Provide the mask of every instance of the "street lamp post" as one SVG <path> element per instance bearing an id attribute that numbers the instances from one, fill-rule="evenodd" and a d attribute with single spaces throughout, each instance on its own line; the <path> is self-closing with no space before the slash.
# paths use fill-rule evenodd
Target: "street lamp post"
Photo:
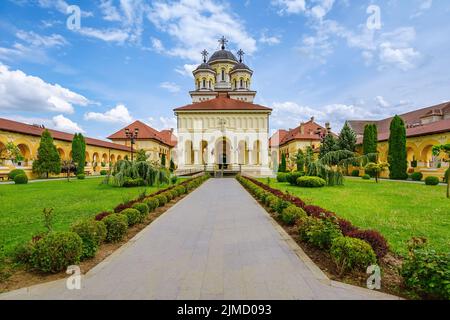
<path id="1" fill-rule="evenodd" d="M 133 145 L 135 144 L 136 140 L 138 137 L 139 129 L 137 128 L 134 129 L 134 132 L 130 131 L 130 129 L 128 128 L 125 129 L 125 134 L 127 138 L 128 139 L 130 140 L 131 158 L 132 163 L 133 161 L 133 154 L 134 150 L 133 149 Z"/>

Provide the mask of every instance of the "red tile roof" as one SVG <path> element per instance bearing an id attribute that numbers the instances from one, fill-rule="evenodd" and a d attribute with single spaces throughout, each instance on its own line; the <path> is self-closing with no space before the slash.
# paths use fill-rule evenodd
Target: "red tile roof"
<path id="1" fill-rule="evenodd" d="M 150 139 L 155 140 L 166 145 L 173 148 L 176 144 L 176 138 L 170 130 L 165 130 L 160 132 L 152 128 L 144 123 L 140 121 L 135 121 L 135 122 L 109 136 L 108 139 L 113 140 L 123 140 L 128 139 L 125 133 L 125 129 L 128 128 L 132 133 L 137 128 L 139 129 L 138 138 L 143 140 Z"/>
<path id="2" fill-rule="evenodd" d="M 220 96 L 217 98 L 201 102 L 188 105 L 174 109 L 175 112 L 180 111 L 203 111 L 216 110 L 245 111 L 259 111 L 273 111 L 270 108 L 256 104 L 251 103 L 237 100 L 226 97 Z"/>
<path id="3" fill-rule="evenodd" d="M 40 137 L 45 129 L 41 127 L 27 124 L 7 119 L 0 118 L 0 130 L 36 136 Z M 128 147 L 97 139 L 85 137 L 86 144 L 89 145 L 124 151 L 129 151 Z M 56 140 L 60 140 L 70 142 L 73 140 L 73 134 L 68 133 L 50 129 L 47 130 L 52 134 L 52 137 Z"/>
<path id="4" fill-rule="evenodd" d="M 411 137 L 427 135 L 445 132 L 450 132 L 450 119 L 440 120 L 427 124 L 423 125 L 421 119 L 435 115 L 440 116 L 450 113 L 450 102 L 446 102 L 441 104 L 417 110 L 400 115 L 400 116 L 404 121 L 407 127 L 406 131 L 407 137 Z M 378 141 L 387 141 L 389 138 L 390 124 L 393 118 L 394 117 L 389 118 L 377 121 L 372 120 L 366 121 L 362 120 L 352 121 L 348 121 L 349 124 L 359 137 L 358 137 L 357 142 L 358 144 L 362 143 L 362 137 L 364 133 L 364 128 L 366 124 L 376 124 L 378 129 Z"/>
<path id="5" fill-rule="evenodd" d="M 321 137 L 317 133 L 318 129 L 319 130 L 326 133 L 327 129 L 314 122 L 314 118 L 309 121 L 301 124 L 297 127 L 288 131 L 283 130 L 279 130 L 275 135 L 271 137 L 271 146 L 282 146 L 292 141 L 298 140 L 307 141 L 321 141 Z M 277 139 L 276 134 L 279 134 L 279 140 L 278 145 L 276 141 Z"/>

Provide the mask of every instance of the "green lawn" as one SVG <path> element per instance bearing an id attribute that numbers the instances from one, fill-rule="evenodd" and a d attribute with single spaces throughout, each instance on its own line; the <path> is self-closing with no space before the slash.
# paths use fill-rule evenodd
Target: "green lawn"
<path id="1" fill-rule="evenodd" d="M 433 187 L 422 184 L 413 184 L 400 182 L 382 181 L 378 184 L 373 181 L 358 180 L 347 178 L 344 186 L 330 187 L 319 189 L 309 189 L 290 186 L 286 183 L 278 183 L 272 179 L 271 186 L 296 195 L 309 204 L 317 205 L 334 212 L 340 216 L 349 220 L 358 227 L 378 230 L 387 238 L 393 250 L 401 255 L 406 253 L 406 241 L 414 236 L 423 236 L 429 239 L 430 245 L 437 250 L 449 252 L 450 248 L 450 200 L 445 197 L 445 186 L 437 186 Z M 261 182 L 267 183 L 267 179 L 260 179 Z"/>
<path id="2" fill-rule="evenodd" d="M 74 221 L 87 217 L 93 217 L 100 212 L 110 210 L 122 202 L 134 199 L 145 190 L 149 193 L 156 191 L 157 187 L 137 188 L 119 188 L 101 184 L 103 178 L 93 178 L 93 179 L 65 181 L 53 181 L 30 183 L 26 185 L 0 185 L 0 245 L 4 245 L 7 254 L 16 244 L 30 240 L 33 235 L 44 230 L 42 224 L 42 208 L 53 208 L 55 216 L 54 223 L 55 230 L 67 230 Z"/>

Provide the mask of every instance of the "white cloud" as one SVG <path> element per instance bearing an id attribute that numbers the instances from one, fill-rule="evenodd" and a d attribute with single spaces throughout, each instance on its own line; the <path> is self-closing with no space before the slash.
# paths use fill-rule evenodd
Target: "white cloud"
<path id="1" fill-rule="evenodd" d="M 378 97 L 375 97 L 375 100 L 378 106 L 383 108 L 387 108 L 390 107 L 390 104 L 386 101 L 384 97 L 380 96 L 376 96 Z"/>
<path id="2" fill-rule="evenodd" d="M 282 14 L 286 13 L 289 14 L 296 14 L 301 13 L 306 11 L 306 1 L 304 0 L 272 0 L 272 5 L 279 7 L 280 7 L 279 13 Z"/>
<path id="3" fill-rule="evenodd" d="M 229 6 L 223 3 L 218 3 L 211 0 L 181 0 L 167 3 L 160 1 L 155 1 L 152 6 L 148 15 L 149 20 L 160 30 L 170 35 L 176 43 L 174 47 L 167 49 L 167 54 L 195 61 L 200 60 L 200 51 L 206 48 L 212 51 L 218 47 L 217 40 L 220 36 L 227 35 L 231 43 L 240 47 L 250 55 L 257 50 L 256 41 L 247 32 L 243 23 L 235 14 L 230 11 Z"/>
<path id="4" fill-rule="evenodd" d="M 116 7 L 113 5 L 112 0 L 101 0 L 99 7 L 103 15 L 103 19 L 107 21 L 120 21 L 121 17 Z"/>
<path id="5" fill-rule="evenodd" d="M 176 84 L 171 82 L 164 82 L 160 84 L 160 87 L 172 93 L 176 93 L 180 92 L 181 88 Z"/>
<path id="6" fill-rule="evenodd" d="M 44 82 L 40 77 L 30 76 L 19 70 L 11 71 L 6 65 L 0 65 L 0 97 L 0 110 L 14 110 L 38 112 L 47 111 L 65 113 L 74 113 L 74 105 L 86 106 L 90 103 L 88 99 L 83 96 L 61 86 L 57 84 L 51 84 Z"/>
<path id="7" fill-rule="evenodd" d="M 320 20 L 324 18 L 332 8 L 334 3 L 334 0 L 320 0 L 319 3 L 311 8 L 311 13 L 315 18 L 320 19 Z"/>
<path id="8" fill-rule="evenodd" d="M 269 36 L 265 33 L 267 32 L 265 30 L 264 33 L 263 31 L 259 40 L 261 43 L 266 44 L 270 46 L 280 44 L 281 40 L 279 36 L 273 36 L 275 35 Z"/>
<path id="9" fill-rule="evenodd" d="M 165 49 L 163 44 L 160 39 L 152 37 L 151 36 L 151 41 L 153 50 L 158 53 L 160 53 L 164 52 Z"/>
<path id="10" fill-rule="evenodd" d="M 103 29 L 105 30 L 87 27 L 83 27 L 76 31 L 83 35 L 105 41 L 106 42 L 113 42 L 122 43 L 126 41 L 129 37 L 129 34 L 125 31 L 118 29 Z"/>
<path id="11" fill-rule="evenodd" d="M 177 121 L 175 117 L 160 117 L 157 119 L 152 118 L 154 117 L 149 117 L 147 122 L 149 126 L 159 131 L 164 130 L 172 129 L 172 128 L 176 130 L 177 126 Z"/>
<path id="12" fill-rule="evenodd" d="M 21 30 L 16 33 L 17 38 L 22 40 L 33 46 L 38 47 L 61 47 L 68 44 L 66 40 L 63 36 L 57 34 L 53 34 L 49 36 L 40 35 L 32 31 L 28 32 Z"/>
<path id="13" fill-rule="evenodd" d="M 193 76 L 192 72 L 196 69 L 198 65 L 196 64 L 184 64 L 183 66 L 175 69 L 176 72 L 184 76 L 190 77 L 193 78 Z"/>
<path id="14" fill-rule="evenodd" d="M 37 4 L 41 7 L 54 9 L 65 15 L 67 14 L 67 9 L 69 5 L 66 1 L 62 0 L 38 0 Z M 81 12 L 83 17 L 91 17 L 93 16 L 92 12 L 82 11 Z"/>
<path id="15" fill-rule="evenodd" d="M 62 115 L 58 115 L 52 118 L 53 125 L 53 129 L 65 132 L 74 133 L 83 133 L 85 132 L 78 124 L 67 118 Z"/>
<path id="16" fill-rule="evenodd" d="M 133 119 L 128 110 L 123 104 L 119 104 L 114 108 L 103 113 L 93 112 L 89 112 L 84 115 L 84 120 L 90 120 L 109 123 L 129 123 L 133 121 Z"/>
<path id="17" fill-rule="evenodd" d="M 426 11 L 432 8 L 433 0 L 421 0 L 421 2 L 418 9 L 411 15 L 411 19 L 413 19 L 421 16 Z"/>

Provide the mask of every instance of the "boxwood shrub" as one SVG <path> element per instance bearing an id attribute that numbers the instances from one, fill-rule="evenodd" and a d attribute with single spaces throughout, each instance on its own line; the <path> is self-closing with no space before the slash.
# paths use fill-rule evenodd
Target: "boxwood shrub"
<path id="1" fill-rule="evenodd" d="M 366 174 L 361 178 L 364 180 L 370 180 L 371 178 L 372 177 L 368 174 Z"/>
<path id="2" fill-rule="evenodd" d="M 86 220 L 80 221 L 72 225 L 71 231 L 79 235 L 82 240 L 83 244 L 83 249 L 81 259 L 85 259 L 94 257 L 100 245 L 106 238 L 107 231 L 104 223 L 100 221 L 90 220 Z"/>
<path id="3" fill-rule="evenodd" d="M 281 183 L 287 182 L 287 177 L 288 173 L 280 172 L 277 175 L 277 181 Z"/>
<path id="4" fill-rule="evenodd" d="M 126 215 L 120 214 L 112 214 L 108 216 L 102 221 L 106 224 L 107 231 L 106 242 L 117 242 L 121 241 L 124 237 L 127 231 L 128 225 L 128 219 Z"/>
<path id="5" fill-rule="evenodd" d="M 421 296 L 425 298 L 450 300 L 450 253 L 437 253 L 436 251 L 426 248 L 420 248 L 412 251 L 407 259 L 403 263 L 400 273 L 404 280 L 405 285 L 410 289 L 413 290 Z"/>
<path id="6" fill-rule="evenodd" d="M 292 205 L 288 206 L 290 207 L 285 208 L 282 212 L 280 217 L 283 222 L 287 225 L 294 225 L 297 221 L 297 220 L 306 218 L 307 216 L 306 212 L 302 209 L 296 206 Z"/>
<path id="7" fill-rule="evenodd" d="M 425 180 L 425 184 L 431 186 L 435 186 L 439 184 L 439 178 L 434 176 L 428 176 Z"/>
<path id="8" fill-rule="evenodd" d="M 159 200 L 155 197 L 151 197 L 144 200 L 145 205 L 146 203 L 149 209 L 149 212 L 154 212 L 159 206 Z"/>
<path id="9" fill-rule="evenodd" d="M 167 197 L 163 194 L 160 194 L 154 197 L 157 199 L 158 199 L 159 205 L 159 207 L 161 207 L 165 206 L 168 201 Z"/>
<path id="10" fill-rule="evenodd" d="M 376 255 L 370 245 L 366 242 L 359 239 L 347 237 L 337 237 L 332 240 L 330 252 L 332 259 L 342 274 L 343 273 L 356 269 L 364 272 L 369 266 L 375 264 L 377 261 Z"/>
<path id="11" fill-rule="evenodd" d="M 140 214 L 140 218 L 139 220 L 141 223 L 144 222 L 149 212 L 149 208 L 147 204 L 140 202 L 142 203 L 137 203 L 132 206 L 132 208 L 138 210 Z"/>
<path id="12" fill-rule="evenodd" d="M 85 174 L 78 174 L 77 177 L 78 180 L 84 180 L 85 178 Z"/>
<path id="13" fill-rule="evenodd" d="M 67 268 L 69 265 L 78 264 L 83 252 L 83 242 L 79 235 L 73 232 L 51 232 L 46 236 L 39 240 L 35 245 L 31 260 L 34 268 L 42 272 L 49 273 L 57 273 Z"/>
<path id="14" fill-rule="evenodd" d="M 411 174 L 411 179 L 414 181 L 421 181 L 423 178 L 423 174 L 420 172 L 415 172 Z"/>
<path id="15" fill-rule="evenodd" d="M 297 179 L 297 185 L 301 187 L 310 188 L 320 188 L 325 186 L 326 185 L 326 181 L 323 179 L 319 177 L 308 176 L 304 176 Z"/>
<path id="16" fill-rule="evenodd" d="M 106 170 L 101 170 L 100 173 L 100 175 L 105 176 L 107 175 L 108 171 Z"/>
<path id="17" fill-rule="evenodd" d="M 309 217 L 303 221 L 299 228 L 299 234 L 301 239 L 321 249 L 328 249 L 331 245 L 332 241 L 337 237 L 343 237 L 338 224 L 336 220 L 331 218 L 321 219 Z"/>
<path id="18" fill-rule="evenodd" d="M 352 176 L 355 177 L 359 177 L 360 175 L 360 171 L 358 169 L 354 169 L 351 173 Z"/>
<path id="19" fill-rule="evenodd" d="M 8 179 L 14 181 L 14 178 L 18 175 L 22 174 L 26 174 L 24 170 L 20 169 L 15 169 L 13 170 L 8 173 Z"/>
<path id="20" fill-rule="evenodd" d="M 369 243 L 376 254 L 378 258 L 382 258 L 388 253 L 389 249 L 388 244 L 386 240 L 378 231 L 370 230 L 354 230 L 345 234 L 350 237 L 355 238 L 366 241 L 368 243 Z"/>
<path id="21" fill-rule="evenodd" d="M 14 180 L 15 184 L 27 184 L 28 182 L 28 178 L 26 174 L 17 174 L 19 175 L 15 175 Z"/>
<path id="22" fill-rule="evenodd" d="M 137 210 L 132 208 L 128 208 L 119 213 L 127 217 L 128 226 L 133 226 L 139 223 L 143 222 L 140 211 Z"/>
<path id="23" fill-rule="evenodd" d="M 293 173 L 288 173 L 286 178 L 287 182 L 288 182 L 292 185 L 297 185 L 297 181 L 299 177 L 305 176 L 305 173 L 301 172 L 291 172 Z"/>

